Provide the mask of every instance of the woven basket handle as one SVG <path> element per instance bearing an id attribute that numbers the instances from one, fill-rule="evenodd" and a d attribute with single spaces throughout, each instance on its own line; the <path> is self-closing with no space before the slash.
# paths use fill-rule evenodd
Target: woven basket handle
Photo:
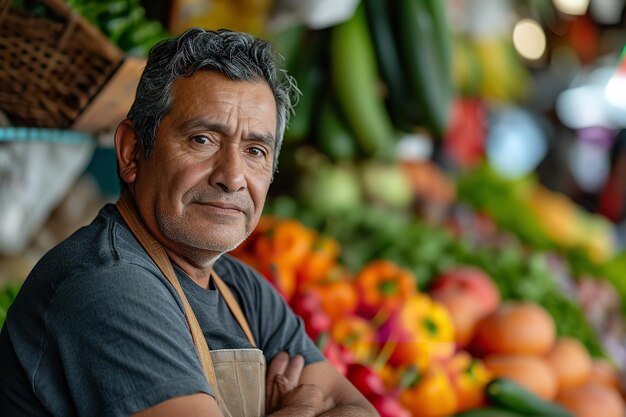
<path id="1" fill-rule="evenodd" d="M 114 61 L 119 57 L 120 53 L 116 46 L 106 38 L 106 36 L 98 29 L 72 9 L 64 0 L 38 0 L 42 3 L 61 16 L 65 16 L 68 20 L 68 31 L 70 26 L 79 26 L 81 30 L 85 32 L 88 36 L 96 40 L 102 47 L 102 51 L 110 61 Z M 65 33 L 62 38 L 63 39 L 66 35 Z M 75 23 L 71 21 L 75 19 Z M 70 34 L 72 32 L 66 32 Z M 59 47 L 62 47 L 60 43 Z"/>
<path id="2" fill-rule="evenodd" d="M 2 23 L 4 19 L 8 12 L 9 8 L 9 4 L 10 0 L 0 0 L 0 24 Z"/>
<path id="3" fill-rule="evenodd" d="M 67 21 L 65 29 L 57 45 L 58 50 L 63 50 L 67 44 L 71 36 L 74 32 L 77 26 L 79 20 L 79 16 L 76 11 L 72 10 L 67 17 Z"/>
<path id="4" fill-rule="evenodd" d="M 37 0 L 42 4 L 59 16 L 66 19 L 66 27 L 64 32 L 59 40 L 58 47 L 61 51 L 65 47 L 74 31 L 78 28 L 97 43 L 104 58 L 113 62 L 121 61 L 121 54 L 118 48 L 98 29 L 72 9 L 64 0 Z M 0 25 L 10 9 L 10 0 L 0 0 Z"/>

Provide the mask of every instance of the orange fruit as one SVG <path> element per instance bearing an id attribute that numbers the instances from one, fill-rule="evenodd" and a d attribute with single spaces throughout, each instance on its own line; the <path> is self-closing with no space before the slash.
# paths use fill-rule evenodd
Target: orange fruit
<path id="1" fill-rule="evenodd" d="M 488 371 L 495 377 L 506 377 L 513 380 L 537 395 L 542 398 L 548 400 L 554 399 L 557 393 L 558 385 L 556 375 L 552 369 L 542 357 L 529 355 L 489 355 L 482 360 Z"/>
<path id="2" fill-rule="evenodd" d="M 586 382 L 591 372 L 592 365 L 591 358 L 586 348 L 578 340 L 571 338 L 564 337 L 558 339 L 553 347 L 546 356 L 546 360 L 555 372 L 558 382 L 559 390 L 575 387 L 581 385 Z"/>
<path id="3" fill-rule="evenodd" d="M 609 387 L 599 384 L 590 383 L 561 391 L 555 401 L 571 412 L 577 417 L 625 417 L 625 405 L 619 393 L 615 390 Z"/>
<path id="4" fill-rule="evenodd" d="M 485 317 L 478 322 L 472 342 L 472 351 L 479 355 L 496 354 L 517 354 L 544 355 L 552 348 L 556 339 L 556 333 L 554 321 L 548 312 L 540 305 L 528 302 L 515 302 L 509 301 L 504 303 L 493 313 Z"/>
<path id="5" fill-rule="evenodd" d="M 588 378 L 588 382 L 598 384 L 605 385 L 614 389 L 620 391 L 621 387 L 619 375 L 616 367 L 605 359 L 593 358 L 591 368 L 590 374 Z"/>

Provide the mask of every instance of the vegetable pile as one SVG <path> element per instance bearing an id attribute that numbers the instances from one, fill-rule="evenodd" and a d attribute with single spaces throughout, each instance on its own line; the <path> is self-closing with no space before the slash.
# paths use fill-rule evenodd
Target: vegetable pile
<path id="1" fill-rule="evenodd" d="M 387 257 L 353 258 L 354 268 L 342 260 L 354 245 L 343 247 L 335 238 L 310 228 L 291 218 L 264 216 L 255 231 L 233 254 L 257 269 L 282 295 L 304 322 L 306 330 L 327 357 L 374 405 L 383 416 L 448 416 L 463 412 L 477 412 L 468 415 L 502 415 L 571 416 L 567 409 L 575 413 L 579 406 L 568 401 L 572 392 L 600 390 L 614 401 L 620 396 L 616 370 L 605 360 L 592 357 L 589 350 L 575 338 L 561 335 L 563 328 L 541 304 L 526 300 L 501 300 L 500 284 L 483 269 L 463 263 L 459 248 L 446 265 L 433 268 L 430 280 L 419 280 L 412 270 Z M 371 234 L 349 242 L 362 244 L 358 253 L 364 254 L 365 241 L 377 240 L 379 235 Z M 433 230 L 422 224 L 419 234 L 424 241 L 431 241 Z M 448 235 L 445 240 L 447 251 L 456 240 Z M 407 232 L 410 224 L 396 219 L 399 225 Z M 378 217 L 374 223 L 389 225 L 391 217 L 384 221 Z M 376 253 L 388 255 L 379 241 Z M 579 316 L 578 328 L 585 327 L 585 318 Z M 602 352 L 594 340 L 595 354 Z M 401 236 L 392 225 L 393 236 Z M 345 228 L 345 218 L 338 223 Z"/>

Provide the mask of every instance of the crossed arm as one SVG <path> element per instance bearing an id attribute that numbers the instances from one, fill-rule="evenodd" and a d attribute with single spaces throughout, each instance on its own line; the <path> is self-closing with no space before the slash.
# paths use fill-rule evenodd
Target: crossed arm
<path id="1" fill-rule="evenodd" d="M 279 353 L 272 361 L 267 369 L 266 392 L 266 404 L 271 417 L 294 416 L 310 417 L 321 416 L 325 417 L 340 416 L 346 417 L 357 416 L 379 416 L 372 406 L 353 385 L 338 372 L 331 364 L 325 361 L 312 364 L 302 368 L 303 360 L 298 354 L 291 358 L 285 353 Z"/>
<path id="2" fill-rule="evenodd" d="M 352 384 L 346 379 L 329 363 L 324 361 L 304 366 L 302 358 L 298 355 L 290 358 L 286 353 L 279 353 L 268 366 L 266 384 L 266 407 L 271 417 L 295 416 L 304 417 L 325 417 L 340 416 L 347 417 L 356 416 L 361 417 L 378 416 L 377 412 Z M 202 393 L 172 398 L 134 415 L 138 417 L 156 417 L 176 415 L 182 417 L 192 416 L 209 417 L 224 417 L 212 396 Z"/>

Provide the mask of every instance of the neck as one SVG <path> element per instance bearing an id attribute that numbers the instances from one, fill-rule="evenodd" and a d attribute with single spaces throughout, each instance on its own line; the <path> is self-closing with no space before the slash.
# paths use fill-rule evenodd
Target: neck
<path id="1" fill-rule="evenodd" d="M 142 218 L 133 196 L 134 190 L 128 187 L 123 189 L 122 199 L 126 201 L 131 211 L 141 224 L 142 228 L 161 244 L 171 262 L 175 264 L 180 268 L 198 285 L 203 288 L 208 288 L 210 283 L 210 278 L 214 263 L 222 253 L 212 252 L 200 252 L 194 248 L 185 248 L 185 256 L 179 251 L 173 249 L 166 244 L 165 239 L 158 233 L 158 228 L 151 228 L 149 223 Z"/>
<path id="2" fill-rule="evenodd" d="M 219 257 L 219 255 L 215 255 L 209 259 L 204 259 L 200 262 L 197 260 L 180 254 L 167 248 L 165 248 L 167 254 L 171 262 L 175 264 L 180 268 L 198 285 L 203 288 L 209 288 L 211 274 L 213 270 L 213 266 Z"/>

